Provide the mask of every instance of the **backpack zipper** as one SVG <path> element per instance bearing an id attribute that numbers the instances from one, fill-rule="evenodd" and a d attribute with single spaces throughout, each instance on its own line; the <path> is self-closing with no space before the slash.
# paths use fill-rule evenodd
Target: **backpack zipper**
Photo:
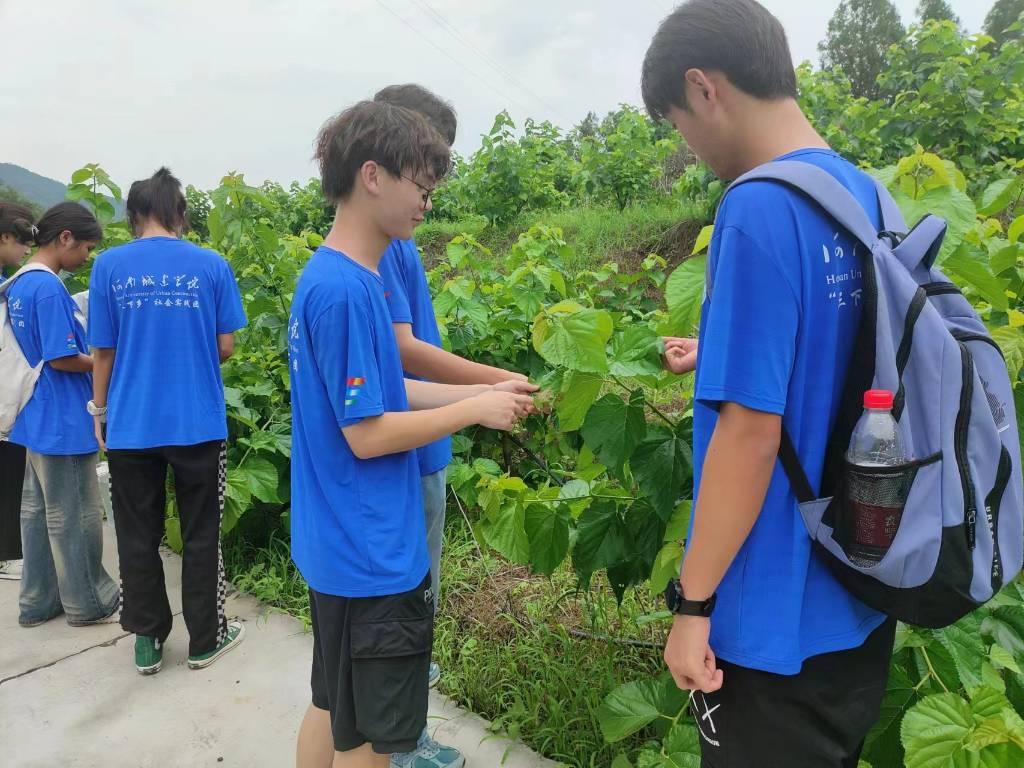
<path id="1" fill-rule="evenodd" d="M 975 489 L 970 476 L 970 469 L 967 457 L 967 436 L 970 420 L 970 412 L 973 389 L 974 363 L 970 352 L 963 341 L 958 341 L 961 351 L 963 381 L 960 398 L 960 405 L 955 424 L 954 438 L 956 462 L 959 470 L 965 503 L 965 517 L 967 541 L 968 547 L 973 550 L 976 544 L 976 518 L 977 514 Z"/>
<path id="2" fill-rule="evenodd" d="M 1011 473 L 1012 463 L 1008 450 L 1003 445 L 993 488 L 985 499 L 985 511 L 993 542 L 993 552 L 991 572 L 991 582 L 993 594 L 1002 587 L 1003 580 L 1002 565 L 998 541 L 998 531 L 999 513 L 1003 495 L 1007 486 Z"/>

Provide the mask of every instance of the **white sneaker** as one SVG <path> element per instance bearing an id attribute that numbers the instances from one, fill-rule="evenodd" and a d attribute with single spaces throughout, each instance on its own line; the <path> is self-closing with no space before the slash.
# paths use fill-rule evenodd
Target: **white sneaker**
<path id="1" fill-rule="evenodd" d="M 0 561 L 0 579 L 11 580 L 21 580 L 22 576 L 22 566 L 23 562 L 20 558 L 19 560 Z"/>

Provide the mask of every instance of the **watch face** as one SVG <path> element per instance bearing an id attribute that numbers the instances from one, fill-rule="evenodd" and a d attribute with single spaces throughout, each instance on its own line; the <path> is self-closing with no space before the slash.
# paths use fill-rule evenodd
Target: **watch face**
<path id="1" fill-rule="evenodd" d="M 666 604 L 669 611 L 675 614 L 678 610 L 682 597 L 677 587 L 675 580 L 670 580 L 664 592 Z"/>

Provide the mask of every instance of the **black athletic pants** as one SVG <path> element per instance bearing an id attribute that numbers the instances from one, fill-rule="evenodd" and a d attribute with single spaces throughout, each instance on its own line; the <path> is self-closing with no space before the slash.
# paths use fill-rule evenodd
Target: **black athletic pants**
<path id="1" fill-rule="evenodd" d="M 3 440 L 0 444 L 0 561 L 9 560 L 19 560 L 23 558 L 20 522 L 20 516 L 23 484 L 25 472 L 26 452 L 25 447 Z"/>
<path id="2" fill-rule="evenodd" d="M 226 633 L 224 572 L 220 544 L 220 529 L 226 478 L 225 442 L 216 441 L 187 446 L 175 446 L 137 450 L 108 450 L 112 503 L 120 564 L 122 599 L 121 624 L 125 631 L 165 641 L 172 628 L 172 613 L 168 600 L 159 548 L 165 529 L 167 467 L 173 469 L 175 496 L 180 517 L 182 541 L 182 589 L 183 615 L 190 636 L 189 655 L 200 655 L 215 649 Z"/>

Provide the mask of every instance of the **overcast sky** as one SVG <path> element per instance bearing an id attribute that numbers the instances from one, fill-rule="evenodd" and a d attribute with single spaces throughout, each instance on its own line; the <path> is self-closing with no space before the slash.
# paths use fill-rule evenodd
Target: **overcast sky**
<path id="1" fill-rule="evenodd" d="M 123 186 L 167 163 L 185 182 L 209 189 L 229 170 L 243 171 L 250 182 L 305 180 L 315 173 L 310 158 L 315 131 L 329 115 L 391 83 L 418 81 L 453 102 L 461 118 L 456 148 L 465 154 L 474 150 L 498 111 L 507 108 L 519 125 L 528 116 L 569 127 L 591 110 L 603 114 L 621 102 L 639 103 L 639 67 L 657 23 L 677 4 L 674 0 L 157 0 L 0 0 L 0 158 L 63 181 L 86 162 L 100 162 Z M 795 61 L 817 60 L 816 47 L 839 0 L 761 0 L 785 25 Z M 989 1 L 952 0 L 952 6 L 970 32 L 980 30 Z M 906 23 L 912 19 L 917 0 L 895 0 Z"/>

